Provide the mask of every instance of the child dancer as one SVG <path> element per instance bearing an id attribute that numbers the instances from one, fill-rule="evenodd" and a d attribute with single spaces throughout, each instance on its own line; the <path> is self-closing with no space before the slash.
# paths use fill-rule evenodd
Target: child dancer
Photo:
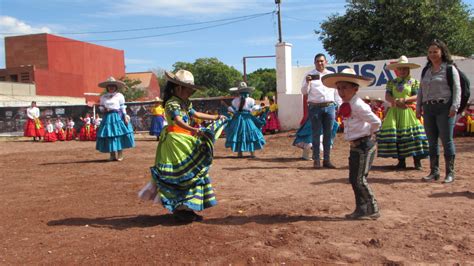
<path id="1" fill-rule="evenodd" d="M 91 120 L 90 115 L 91 114 L 87 113 L 85 118 L 80 117 L 82 118 L 81 119 L 84 123 L 84 124 L 80 132 L 79 139 L 81 141 L 89 141 L 93 140 L 92 137 L 93 129 L 91 125 Z"/>
<path id="2" fill-rule="evenodd" d="M 281 130 L 280 124 L 277 113 L 278 109 L 278 105 L 275 103 L 273 99 L 270 99 L 269 102 L 270 107 L 269 108 L 270 111 L 268 115 L 268 118 L 265 125 L 262 129 L 263 133 L 269 132 L 273 134 L 274 133 Z"/>
<path id="3" fill-rule="evenodd" d="M 155 136 L 156 136 L 158 142 L 158 140 L 162 130 L 164 126 L 164 120 L 165 122 L 164 113 L 164 109 L 162 106 L 161 102 L 156 102 L 156 106 L 152 108 L 152 117 L 151 124 L 149 132 L 150 135 Z M 161 101 L 158 97 L 157 101 Z"/>
<path id="4" fill-rule="evenodd" d="M 74 127 L 75 124 L 72 117 L 68 117 L 66 124 L 66 140 L 69 141 L 74 140 L 76 137 L 77 133 L 75 128 Z"/>
<path id="5" fill-rule="evenodd" d="M 225 148 L 231 148 L 233 152 L 238 152 L 238 157 L 242 157 L 243 152 L 250 152 L 251 158 L 255 158 L 255 150 L 262 149 L 265 144 L 265 140 L 261 129 L 265 122 L 265 117 L 267 116 L 267 112 L 263 113 L 259 119 L 251 114 L 255 107 L 260 107 L 260 105 L 255 105 L 255 100 L 249 96 L 250 92 L 254 90 L 253 86 L 248 88 L 246 82 L 240 82 L 239 86 L 237 90 L 240 96 L 233 99 L 232 104 L 229 108 L 229 112 L 234 114 L 231 120 L 225 130 L 226 139 Z M 236 88 L 231 88 L 230 91 L 235 91 Z"/>
<path id="6" fill-rule="evenodd" d="M 344 103 L 340 106 L 340 111 L 343 118 L 345 139 L 350 142 L 349 171 L 349 179 L 355 195 L 355 199 L 356 207 L 353 213 L 346 215 L 347 219 L 378 219 L 380 215 L 376 199 L 367 181 L 367 177 L 375 155 L 376 146 L 374 140 L 375 134 L 379 129 L 381 125 L 381 121 L 372 111 L 369 105 L 356 95 L 359 88 L 368 86 L 374 79 L 363 76 L 357 75 L 353 69 L 347 68 L 341 72 L 325 75 L 322 79 L 323 84 L 328 87 L 337 88 L 338 92 Z"/>
<path id="7" fill-rule="evenodd" d="M 66 139 L 66 135 L 63 126 L 64 128 L 64 126 L 63 122 L 62 122 L 60 117 L 58 117 L 55 124 L 55 132 L 59 141 L 64 141 Z"/>
<path id="8" fill-rule="evenodd" d="M 46 131 L 44 135 L 44 141 L 47 142 L 55 142 L 57 139 L 55 131 L 54 126 L 51 121 L 52 120 L 48 118 L 46 121 Z"/>
<path id="9" fill-rule="evenodd" d="M 93 120 L 92 125 L 93 123 L 93 128 L 91 134 L 91 139 L 92 141 L 96 141 L 96 134 L 100 126 L 102 119 L 103 118 L 100 118 L 99 114 L 96 114 L 94 119 Z"/>
<path id="10" fill-rule="evenodd" d="M 28 119 L 25 125 L 24 134 L 25 137 L 33 137 L 33 141 L 41 140 L 41 138 L 44 134 L 44 127 L 39 118 L 40 116 L 40 111 L 38 107 L 37 108 L 36 103 L 34 100 L 29 108 L 27 108 L 26 114 Z"/>

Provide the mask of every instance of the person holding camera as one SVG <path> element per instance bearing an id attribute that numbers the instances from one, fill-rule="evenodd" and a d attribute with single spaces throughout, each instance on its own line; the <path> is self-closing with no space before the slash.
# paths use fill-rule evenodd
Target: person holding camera
<path id="1" fill-rule="evenodd" d="M 311 122 L 312 134 L 312 147 L 313 151 L 312 155 L 314 168 L 318 169 L 321 168 L 320 155 L 320 133 L 322 130 L 323 138 L 323 167 L 331 169 L 337 168 L 331 163 L 330 159 L 331 139 L 333 124 L 335 122 L 336 114 L 336 108 L 343 102 L 335 89 L 327 87 L 321 82 L 321 78 L 325 75 L 333 73 L 331 70 L 326 69 L 327 61 L 324 54 L 317 54 L 314 58 L 315 69 L 308 72 L 304 75 L 304 79 L 302 83 L 301 91 L 303 95 L 308 95 L 308 118 Z"/>

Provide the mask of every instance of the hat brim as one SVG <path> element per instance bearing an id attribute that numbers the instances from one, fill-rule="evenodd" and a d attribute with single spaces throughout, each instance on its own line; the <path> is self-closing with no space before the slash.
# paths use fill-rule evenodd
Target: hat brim
<path id="1" fill-rule="evenodd" d="M 395 70 L 397 68 L 406 68 L 413 69 L 420 68 L 421 66 L 421 65 L 413 63 L 394 63 L 390 64 L 387 64 L 385 68 L 389 70 Z"/>
<path id="2" fill-rule="evenodd" d="M 107 86 L 112 85 L 117 86 L 118 89 L 121 89 L 127 86 L 126 85 L 124 82 L 120 81 L 105 81 L 98 84 L 98 86 L 102 88 L 107 88 Z"/>
<path id="3" fill-rule="evenodd" d="M 367 87 L 372 83 L 374 79 L 368 77 L 357 75 L 342 73 L 335 73 L 331 74 L 323 75 L 322 79 L 322 83 L 327 87 L 333 88 L 337 88 L 336 82 L 340 82 L 344 81 L 347 82 L 354 83 L 359 85 L 359 87 Z"/>
<path id="4" fill-rule="evenodd" d="M 174 74 L 170 72 L 166 71 L 165 72 L 165 79 L 169 82 L 171 82 L 184 87 L 190 88 L 194 90 L 203 90 L 204 88 L 204 87 L 188 83 L 178 80 Z"/>

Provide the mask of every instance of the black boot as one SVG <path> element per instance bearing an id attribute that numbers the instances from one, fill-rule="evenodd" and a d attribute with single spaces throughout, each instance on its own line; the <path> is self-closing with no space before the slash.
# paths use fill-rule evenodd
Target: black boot
<path id="1" fill-rule="evenodd" d="M 445 181 L 444 179 L 443 183 L 449 183 L 453 182 L 455 178 L 454 173 L 454 167 L 455 155 L 451 155 L 449 156 L 445 156 L 446 174 Z"/>
<path id="2" fill-rule="evenodd" d="M 398 160 L 398 164 L 396 165 L 396 169 L 406 169 L 406 162 L 405 158 L 401 157 Z"/>
<path id="3" fill-rule="evenodd" d="M 427 176 L 422 178 L 422 181 L 428 181 L 439 180 L 440 176 L 439 169 L 439 155 L 435 155 L 437 156 L 430 156 L 430 174 Z"/>
<path id="4" fill-rule="evenodd" d="M 421 158 L 420 158 L 416 156 L 413 157 L 414 163 L 414 168 L 417 170 L 422 170 L 421 162 Z"/>

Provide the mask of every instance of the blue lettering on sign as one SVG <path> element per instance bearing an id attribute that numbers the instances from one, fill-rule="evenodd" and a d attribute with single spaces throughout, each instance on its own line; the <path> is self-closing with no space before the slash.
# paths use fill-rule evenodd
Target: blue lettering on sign
<path id="1" fill-rule="evenodd" d="M 383 70 L 380 74 L 379 78 L 378 78 L 376 86 L 378 86 L 385 85 L 388 81 L 393 79 L 393 77 L 390 71 L 385 68 L 386 67 L 386 63 L 385 65 L 384 63 Z"/>
<path id="2" fill-rule="evenodd" d="M 365 64 L 361 66 L 358 64 L 354 64 L 352 67 L 356 74 L 372 78 L 375 80 L 368 86 L 374 86 L 372 85 L 379 86 L 384 85 L 390 80 L 394 79 L 394 78 L 391 72 L 385 68 L 386 64 L 384 65 L 382 70 L 377 78 L 376 74 L 374 74 L 376 67 L 374 64 Z M 327 69 L 335 73 L 339 73 L 343 70 L 351 67 L 347 65 L 341 65 L 337 66 L 337 72 L 335 67 L 327 67 Z"/>
<path id="3" fill-rule="evenodd" d="M 374 80 L 369 86 L 371 86 L 376 82 L 376 78 L 377 78 L 373 73 L 373 72 L 375 69 L 375 65 L 371 64 L 364 64 L 361 69 L 361 73 L 360 75 L 368 77 L 375 79 Z"/>

